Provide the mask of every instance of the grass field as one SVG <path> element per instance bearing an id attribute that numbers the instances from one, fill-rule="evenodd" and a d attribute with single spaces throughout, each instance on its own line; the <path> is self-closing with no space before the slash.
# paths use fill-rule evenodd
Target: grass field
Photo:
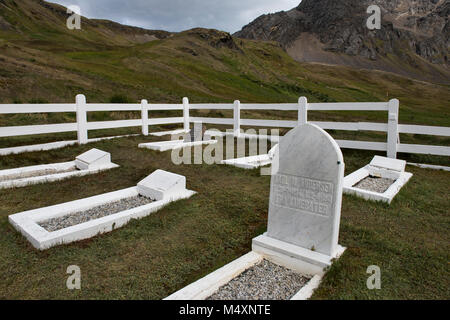
<path id="1" fill-rule="evenodd" d="M 74 160 L 76 155 L 95 147 L 112 153 L 113 161 L 122 167 L 107 172 L 60 182 L 10 190 L 0 190 L 0 299 L 160 299 L 249 251 L 252 238 L 264 232 L 267 222 L 270 177 L 260 177 L 259 171 L 248 171 L 220 165 L 172 165 L 170 153 L 158 153 L 137 148 L 138 143 L 157 139 L 139 136 L 50 151 L 0 157 L 0 169 Z M 136 42 L 131 33 L 117 25 L 111 29 L 107 22 L 83 20 L 83 30 L 78 33 L 66 30 L 64 14 L 57 14 L 57 5 L 50 10 L 40 2 L 28 0 L 18 2 L 5 0 L 0 8 L 0 15 L 16 28 L 0 29 L 0 103 L 73 103 L 76 94 L 85 93 L 88 103 L 137 103 L 143 98 L 152 103 L 179 103 L 185 95 L 194 103 L 231 103 L 237 99 L 244 103 L 295 103 L 300 96 L 306 96 L 310 102 L 375 102 L 396 98 L 400 100 L 400 123 L 450 127 L 450 86 L 414 80 L 384 72 L 296 62 L 275 43 L 237 39 L 217 30 L 195 29 L 171 35 L 157 31 L 161 39 L 145 43 Z M 415 175 L 390 206 L 344 195 L 341 224 L 340 243 L 349 249 L 328 273 L 313 299 L 449 299 L 449 173 L 407 167 Z M 188 188 L 199 192 L 193 198 L 175 203 L 152 215 L 113 232 L 87 240 L 38 252 L 8 223 L 8 215 L 133 186 L 156 169 L 163 169 L 187 176 Z M 0 115 L 0 127 L 75 122 L 75 113 Z M 310 121 L 352 121 L 387 122 L 387 112 L 309 112 Z M 76 139 L 76 132 L 0 138 L 0 148 Z M 241 119 L 293 120 L 297 118 L 297 112 L 259 111 L 242 111 Z M 372 152 L 344 150 L 347 174 L 367 164 L 373 156 Z M 385 133 L 329 131 L 335 139 L 386 141 Z M 401 134 L 401 143 L 450 146 L 450 138 Z M 66 267 L 76 264 L 82 268 L 82 291 L 69 291 L 66 287 Z M 126 112 L 89 112 L 89 121 L 99 121 L 138 118 L 140 113 Z M 379 265 L 382 273 L 382 290 L 370 291 L 366 287 L 368 265 Z M 402 154 L 398 157 L 412 162 L 450 165 L 449 157 Z M 122 129 L 89 131 L 90 138 L 141 132 L 139 127 Z M 232 117 L 232 111 L 201 110 L 190 115 L 219 118 Z M 151 112 L 150 117 L 180 116 L 181 112 Z M 167 130 L 178 126 L 159 128 L 151 127 L 150 131 Z"/>
<path id="2" fill-rule="evenodd" d="M 0 169 L 54 162 L 69 161 L 82 152 L 94 147 L 111 152 L 113 161 L 122 167 L 100 174 L 54 183 L 0 191 L 0 299 L 161 299 L 188 284 L 251 250 L 251 239 L 265 231 L 267 221 L 270 177 L 260 176 L 258 170 L 250 171 L 219 165 L 172 165 L 169 152 L 159 153 L 136 148 L 139 143 L 157 139 L 139 136 L 50 151 L 0 157 Z M 407 167 L 415 175 L 390 206 L 344 195 L 341 222 L 340 243 L 348 248 L 342 258 L 332 266 L 313 298 L 318 299 L 446 299 L 450 298 L 449 273 L 449 183 L 450 173 Z M 107 234 L 83 241 L 38 252 L 8 223 L 8 215 L 22 211 L 56 204 L 133 186 L 141 179 L 157 169 L 163 169 L 186 176 L 189 189 L 197 191 L 197 195 L 190 199 L 177 202 L 150 216 Z M 375 154 L 361 151 L 344 151 L 347 174 L 368 163 Z M 66 268 L 70 265 L 80 265 L 82 276 L 82 290 L 69 291 L 66 287 Z M 382 273 L 382 290 L 369 291 L 366 287 L 366 270 L 369 265 L 379 265 Z"/>

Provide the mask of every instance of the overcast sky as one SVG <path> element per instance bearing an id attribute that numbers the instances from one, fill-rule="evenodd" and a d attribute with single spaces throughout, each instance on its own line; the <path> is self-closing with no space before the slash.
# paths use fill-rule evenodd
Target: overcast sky
<path id="1" fill-rule="evenodd" d="M 94 0 L 48 0 L 65 6 L 78 5 L 81 9 L 81 14 L 89 18 L 99 18 L 112 20 L 124 24 L 142 27 L 149 29 L 160 29 L 175 32 L 198 27 L 213 28 L 233 33 L 237 31 L 260 15 L 294 8 L 302 1 L 298 0 Z"/>

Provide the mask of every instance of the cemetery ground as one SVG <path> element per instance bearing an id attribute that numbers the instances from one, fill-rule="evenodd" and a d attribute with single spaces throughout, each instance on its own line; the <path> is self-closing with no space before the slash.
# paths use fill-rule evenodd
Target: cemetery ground
<path id="1" fill-rule="evenodd" d="M 163 140 L 168 138 L 135 136 L 46 151 L 0 157 L 0 169 L 73 160 L 75 156 L 94 147 L 111 153 L 113 162 L 121 167 L 98 174 L 58 182 L 0 191 L 0 299 L 161 299 L 250 251 L 252 238 L 266 232 L 268 209 L 270 176 L 260 176 L 259 170 L 245 170 L 223 165 L 173 165 L 170 152 L 161 153 L 137 148 L 139 143 Z M 408 166 L 407 170 L 415 175 L 401 191 L 390 206 L 344 195 L 339 243 L 348 248 L 340 260 L 334 263 L 312 298 L 317 299 L 446 299 L 450 296 L 449 249 L 450 201 L 448 197 L 450 172 L 429 170 Z M 141 220 L 132 221 L 124 227 L 91 239 L 55 247 L 42 252 L 37 250 L 8 223 L 8 215 L 19 212 L 92 196 L 133 186 L 156 169 L 161 169 L 186 176 L 188 188 L 199 193 L 189 199 L 176 202 Z M 367 164 L 376 153 L 365 151 L 343 149 L 347 175 Z M 68 290 L 66 285 L 68 265 L 78 265 L 81 269 L 81 290 Z M 366 282 L 370 275 L 365 272 L 370 264 L 381 267 L 381 290 L 367 290 Z M 430 163 L 426 156 L 407 156 L 413 162 Z M 436 162 L 447 162 L 444 157 Z"/>

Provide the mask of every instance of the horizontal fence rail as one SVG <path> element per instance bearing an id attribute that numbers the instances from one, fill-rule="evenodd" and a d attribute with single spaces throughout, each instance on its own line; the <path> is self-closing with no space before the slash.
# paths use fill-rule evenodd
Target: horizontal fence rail
<path id="1" fill-rule="evenodd" d="M 42 134 L 55 133 L 70 132 L 77 131 L 77 123 L 68 123 L 66 124 L 56 124 L 40 125 L 20 126 L 4 127 L 0 127 L 0 137 L 7 137 L 18 136 L 31 135 Z"/>
<path id="2" fill-rule="evenodd" d="M 76 113 L 77 123 L 71 123 L 0 127 L 0 137 L 7 137 L 68 132 L 78 132 L 78 144 L 88 143 L 88 130 L 96 130 L 135 127 L 142 127 L 142 134 L 149 135 L 148 126 L 175 124 L 182 124 L 184 132 L 190 131 L 190 122 L 200 122 L 208 124 L 232 126 L 235 135 L 240 136 L 241 127 L 292 128 L 308 122 L 327 130 L 352 131 L 373 131 L 387 133 L 387 142 L 336 140 L 341 148 L 346 148 L 379 151 L 386 151 L 391 158 L 397 158 L 397 152 L 450 156 L 450 147 L 400 143 L 400 134 L 426 135 L 450 137 L 450 127 L 411 125 L 398 124 L 399 106 L 399 101 L 395 99 L 385 102 L 319 103 L 308 103 L 306 97 L 301 97 L 297 103 L 270 103 L 262 104 L 233 102 L 235 103 L 212 103 L 190 104 L 188 99 L 184 98 L 181 104 L 150 104 L 144 99 L 141 103 L 107 104 L 93 103 L 87 105 L 84 95 L 77 95 L 75 104 L 6 104 L 0 105 L 0 114 L 70 113 Z M 388 113 L 388 123 L 358 122 L 344 122 L 308 121 L 308 115 L 310 111 L 344 111 L 360 112 L 375 111 Z M 291 120 L 241 119 L 241 110 L 253 110 L 260 111 L 269 110 L 298 112 L 298 119 Z M 141 118 L 125 120 L 101 121 L 87 122 L 87 112 L 124 112 L 141 112 Z M 195 117 L 190 116 L 190 110 L 233 110 L 233 118 Z M 161 118 L 149 117 L 150 111 L 182 111 L 182 116 Z"/>
<path id="3" fill-rule="evenodd" d="M 399 144 L 398 147 L 398 151 L 404 153 L 426 154 L 432 155 L 449 156 L 450 156 L 450 147 L 442 146 L 419 145 L 415 144 Z"/>
<path id="4" fill-rule="evenodd" d="M 2 104 L 0 107 L 0 114 L 21 114 L 44 113 L 59 113 L 72 112 L 76 112 L 77 108 L 76 109 L 76 104 Z"/>
<path id="5" fill-rule="evenodd" d="M 298 121 L 278 120 L 269 120 L 249 119 L 242 119 L 241 121 L 241 125 L 245 126 L 266 127 L 293 128 L 297 126 L 298 125 Z"/>
<path id="6" fill-rule="evenodd" d="M 426 135 L 445 136 L 450 136 L 450 127 L 438 127 L 430 126 L 408 125 L 401 125 L 400 123 L 399 128 L 399 132 L 403 133 L 414 134 Z"/>
<path id="7" fill-rule="evenodd" d="M 141 104 L 90 104 L 86 105 L 86 111 L 90 112 L 111 111 L 140 111 L 141 109 Z"/>
<path id="8" fill-rule="evenodd" d="M 328 130 L 356 131 L 369 131 L 388 132 L 388 125 L 381 123 L 357 122 L 309 122 L 317 125 L 323 129 Z"/>
<path id="9" fill-rule="evenodd" d="M 243 110 L 271 110 L 290 111 L 297 111 L 299 107 L 298 104 L 240 104 L 240 109 Z"/>
<path id="10" fill-rule="evenodd" d="M 234 122 L 233 118 L 220 118 L 200 117 L 190 117 L 190 121 L 195 122 L 200 122 L 210 124 L 228 125 L 232 125 L 235 123 Z"/>
<path id="11" fill-rule="evenodd" d="M 381 151 L 387 151 L 388 147 L 388 143 L 378 142 L 359 141 L 345 140 L 336 140 L 338 144 L 341 148 L 356 149 L 362 150 Z"/>
<path id="12" fill-rule="evenodd" d="M 384 102 L 378 103 L 374 103 L 369 103 L 312 103 L 308 104 L 308 111 L 389 111 L 389 104 Z"/>
<path id="13" fill-rule="evenodd" d="M 192 110 L 233 110 L 234 108 L 233 104 L 189 104 L 189 109 Z"/>

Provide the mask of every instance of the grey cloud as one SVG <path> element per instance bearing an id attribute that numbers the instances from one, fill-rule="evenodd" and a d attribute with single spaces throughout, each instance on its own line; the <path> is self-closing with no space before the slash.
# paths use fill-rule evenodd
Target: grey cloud
<path id="1" fill-rule="evenodd" d="M 196 27 L 213 28 L 230 32 L 238 31 L 245 25 L 260 15 L 266 13 L 271 13 L 283 10 L 288 10 L 298 5 L 300 0 L 203 0 L 87 0 L 49 0 L 65 6 L 78 5 L 81 9 L 82 15 L 91 18 L 99 18 L 112 20 L 120 23 L 142 27 L 149 29 L 161 29 L 169 31 L 180 31 Z"/>

